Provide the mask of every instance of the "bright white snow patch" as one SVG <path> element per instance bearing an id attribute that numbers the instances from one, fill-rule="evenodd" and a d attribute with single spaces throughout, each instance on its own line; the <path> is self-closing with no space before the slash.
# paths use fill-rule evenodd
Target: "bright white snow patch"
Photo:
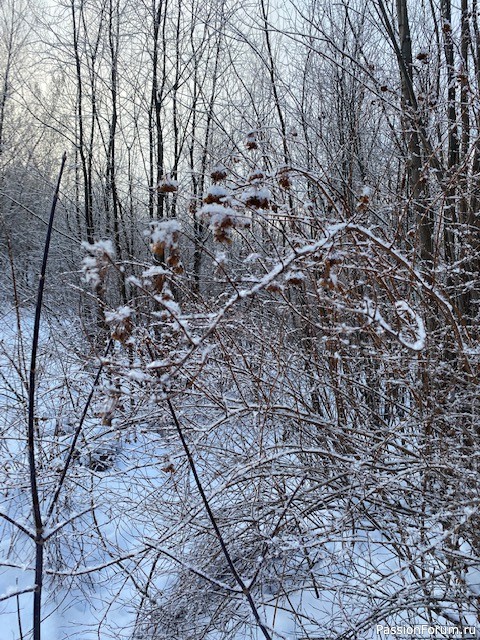
<path id="1" fill-rule="evenodd" d="M 105 321 L 109 324 L 122 322 L 127 319 L 130 318 L 133 312 L 129 306 L 122 306 L 111 312 L 107 311 L 105 313 Z"/>

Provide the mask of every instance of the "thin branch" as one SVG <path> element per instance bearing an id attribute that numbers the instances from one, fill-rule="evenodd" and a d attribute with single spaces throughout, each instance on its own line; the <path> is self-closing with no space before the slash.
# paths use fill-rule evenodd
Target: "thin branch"
<path id="1" fill-rule="evenodd" d="M 98 383 L 105 364 L 105 360 L 113 344 L 113 338 L 110 338 L 104 353 L 104 356 L 99 366 L 88 397 L 86 402 L 78 425 L 73 436 L 64 466 L 53 497 L 50 505 L 47 511 L 46 520 L 47 522 L 52 515 L 55 506 L 59 498 L 69 468 L 72 461 L 78 439 L 81 433 L 96 387 Z"/>
<path id="2" fill-rule="evenodd" d="M 16 527 L 25 534 L 33 540 L 35 539 L 35 534 L 6 514 L 2 512 L 0 512 L 0 517 L 4 519 L 8 522 Z"/>
<path id="3" fill-rule="evenodd" d="M 167 398 L 167 403 L 176 427 L 180 439 L 188 460 L 189 464 L 208 516 L 218 540 L 232 575 L 246 598 L 256 621 L 266 640 L 272 640 L 272 637 L 260 617 L 258 609 L 254 601 L 249 588 L 245 583 L 239 574 L 232 559 L 212 511 L 196 468 L 196 466 L 171 401 Z"/>
<path id="4" fill-rule="evenodd" d="M 17 597 L 18 596 L 26 593 L 35 592 L 36 588 L 36 586 L 30 586 L 25 588 L 8 594 L 4 594 L 0 595 L 0 602 L 6 601 L 7 600 L 13 597 Z"/>

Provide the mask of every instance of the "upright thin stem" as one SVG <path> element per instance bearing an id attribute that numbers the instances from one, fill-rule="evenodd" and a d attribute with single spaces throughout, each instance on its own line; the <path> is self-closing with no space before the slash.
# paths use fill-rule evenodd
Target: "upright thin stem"
<path id="1" fill-rule="evenodd" d="M 266 640 L 272 640 L 271 636 L 262 620 L 249 588 L 239 574 L 232 559 L 209 503 L 199 476 L 191 453 L 183 433 L 182 429 L 171 401 L 167 398 L 167 403 L 172 416 L 184 450 L 186 454 L 193 476 L 211 524 L 233 577 L 246 598 L 257 623 Z"/>
<path id="2" fill-rule="evenodd" d="M 28 418 L 27 437 L 30 485 L 35 531 L 36 556 L 35 561 L 35 589 L 33 597 L 33 640 L 41 640 L 41 600 L 43 580 L 43 525 L 37 481 L 37 475 L 35 453 L 35 403 L 36 381 L 36 366 L 42 306 L 45 281 L 45 277 L 53 225 L 54 216 L 58 198 L 61 180 L 66 160 L 66 153 L 64 153 L 53 198 L 45 243 L 37 296 L 32 344 L 28 396 Z"/>

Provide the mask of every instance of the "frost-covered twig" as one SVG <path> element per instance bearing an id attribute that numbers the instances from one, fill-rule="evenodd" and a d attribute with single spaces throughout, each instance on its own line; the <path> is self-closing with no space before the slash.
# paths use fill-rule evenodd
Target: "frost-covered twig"
<path id="1" fill-rule="evenodd" d="M 167 550 L 152 543 L 147 543 L 148 547 L 169 558 L 180 565 L 188 571 L 225 591 L 236 594 L 242 594 L 241 590 L 237 588 L 233 588 L 227 584 L 216 579 L 202 571 L 185 562 Z"/>
<path id="2" fill-rule="evenodd" d="M 267 640 L 272 640 L 272 636 L 261 618 L 257 607 L 254 601 L 249 587 L 244 581 L 238 572 L 233 561 L 214 515 L 212 511 L 196 468 L 194 460 L 187 443 L 177 416 L 171 401 L 167 397 L 167 403 L 176 427 L 179 436 L 186 455 L 199 492 L 206 511 L 232 575 L 237 583 L 240 589 L 245 596 L 252 611 L 254 617 L 262 633 Z"/>
<path id="3" fill-rule="evenodd" d="M 4 519 L 8 522 L 16 527 L 25 534 L 32 539 L 35 539 L 35 533 L 31 531 L 28 530 L 28 529 L 6 514 L 2 512 L 0 512 L 0 517 Z"/>
<path id="4" fill-rule="evenodd" d="M 0 594 L 0 602 L 2 602 L 14 597 L 27 593 L 35 592 L 36 587 L 34 584 L 33 586 L 29 586 L 19 590 L 16 590 L 8 591 L 4 594 Z"/>
<path id="5" fill-rule="evenodd" d="M 71 517 L 59 523 L 52 529 L 50 531 L 44 530 L 44 540 L 47 541 L 59 531 L 64 527 L 72 522 L 76 519 L 90 512 L 96 506 L 89 506 L 89 507 L 78 513 L 73 514 Z"/>
<path id="6" fill-rule="evenodd" d="M 95 390 L 97 386 L 102 372 L 105 365 L 105 359 L 109 352 L 113 344 L 113 338 L 110 338 L 99 366 L 88 397 L 85 403 L 80 420 L 71 442 L 67 456 L 50 505 L 47 511 L 46 522 L 50 519 L 61 492 L 69 468 L 72 461 L 78 439 L 82 431 L 84 422 L 91 404 Z"/>
<path id="7" fill-rule="evenodd" d="M 473 370 L 467 355 L 467 349 L 462 334 L 462 329 L 466 332 L 465 326 L 461 329 L 455 317 L 453 307 L 446 297 L 423 277 L 419 271 L 412 266 L 406 257 L 402 255 L 399 251 L 395 250 L 391 244 L 384 241 L 366 228 L 355 224 L 347 224 L 344 229 L 358 234 L 368 239 L 383 250 L 392 257 L 408 271 L 427 294 L 434 299 L 451 325 L 456 337 L 459 351 L 464 363 L 466 369 L 469 374 L 473 374 Z"/>
<path id="8" fill-rule="evenodd" d="M 258 282 L 248 289 L 237 290 L 227 301 L 220 310 L 216 313 L 214 318 L 205 330 L 201 337 L 196 339 L 194 344 L 187 352 L 181 360 L 176 363 L 176 370 L 178 371 L 204 341 L 215 331 L 222 320 L 230 310 L 241 300 L 253 297 L 258 293 L 266 288 L 293 263 L 299 258 L 311 255 L 328 246 L 336 235 L 348 225 L 342 223 L 341 224 L 333 225 L 328 229 L 329 233 L 325 237 L 318 241 L 293 250 L 278 263 Z"/>

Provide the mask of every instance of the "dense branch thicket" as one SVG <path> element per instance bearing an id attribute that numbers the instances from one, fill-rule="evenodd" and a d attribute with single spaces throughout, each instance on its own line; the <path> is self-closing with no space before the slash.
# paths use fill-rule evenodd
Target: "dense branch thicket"
<path id="1" fill-rule="evenodd" d="M 0 477 L 0 603 L 12 638 L 119 637 L 139 639 L 375 638 L 380 628 L 417 626 L 416 637 L 475 637 L 480 611 L 478 348 L 480 36 L 476 1 L 415 3 L 407 1 L 266 3 L 111 0 L 73 1 L 34 7 L 36 20 L 21 0 L 8 0 L 0 14 L 0 279 L 3 304 L 0 350 Z M 33 306 L 46 217 L 62 150 L 68 157 L 54 229 L 35 392 L 35 482 L 29 479 L 27 450 L 28 360 Z M 43 621 L 30 620 L 35 542 L 40 534 L 45 556 Z M 38 494 L 39 519 L 32 520 L 32 486 Z"/>

